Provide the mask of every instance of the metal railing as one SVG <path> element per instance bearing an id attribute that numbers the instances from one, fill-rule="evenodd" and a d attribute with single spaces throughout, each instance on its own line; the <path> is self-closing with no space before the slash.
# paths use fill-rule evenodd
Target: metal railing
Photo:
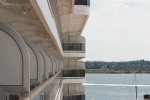
<path id="1" fill-rule="evenodd" d="M 58 75 L 60 75 L 60 73 L 59 71 L 56 75 L 42 83 L 42 84 L 33 89 L 30 93 L 26 94 L 25 96 L 20 98 L 19 100 L 55 100 L 57 97 L 58 92 L 62 92 L 60 90 L 62 87 L 62 78 Z"/>
<path id="2" fill-rule="evenodd" d="M 63 43 L 62 46 L 63 46 L 63 50 L 66 51 L 80 51 L 85 52 L 85 43 Z"/>
<path id="3" fill-rule="evenodd" d="M 75 5 L 86 5 L 90 6 L 90 0 L 75 0 Z"/>
<path id="4" fill-rule="evenodd" d="M 72 69 L 68 70 L 63 70 L 63 74 L 62 72 L 63 76 L 64 77 L 85 77 L 85 69 Z"/>

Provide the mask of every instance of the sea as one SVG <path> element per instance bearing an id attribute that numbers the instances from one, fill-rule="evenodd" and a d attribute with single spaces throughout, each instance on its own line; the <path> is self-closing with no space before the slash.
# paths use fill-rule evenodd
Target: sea
<path id="1" fill-rule="evenodd" d="M 90 98 L 94 98 L 94 100 L 139 100 L 144 100 L 144 95 L 146 94 L 150 94 L 150 74 L 116 74 L 86 74 L 85 79 L 86 77 L 86 81 L 82 84 L 85 86 L 86 96 L 86 100 L 93 100 Z M 137 87 L 137 92 L 136 91 L 135 84 Z M 136 92 L 137 94 L 137 99 L 136 98 Z"/>

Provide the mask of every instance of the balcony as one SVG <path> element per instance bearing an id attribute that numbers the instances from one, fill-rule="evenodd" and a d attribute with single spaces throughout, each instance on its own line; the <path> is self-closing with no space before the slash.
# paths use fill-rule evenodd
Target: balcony
<path id="1" fill-rule="evenodd" d="M 78 70 L 83 69 L 85 69 L 85 63 L 82 61 L 80 61 L 72 59 L 65 59 L 64 61 L 63 59 L 64 65 L 63 69 L 65 70 L 69 70 L 76 69 L 74 70 L 80 69 Z"/>
<path id="2" fill-rule="evenodd" d="M 89 15 L 89 12 L 90 0 L 75 0 L 74 10 L 74 14 L 81 15 Z"/>
<path id="3" fill-rule="evenodd" d="M 63 46 L 64 56 L 67 57 L 85 57 L 85 43 L 63 43 L 62 46 Z"/>
<path id="4" fill-rule="evenodd" d="M 85 69 L 73 69 L 69 70 L 63 70 L 63 80 L 64 78 L 63 83 L 81 83 L 85 82 L 85 77 L 84 79 L 85 75 Z"/>
<path id="5" fill-rule="evenodd" d="M 83 85 L 78 83 L 79 84 L 73 83 L 69 84 L 64 84 L 63 89 L 63 100 L 85 100 L 85 89 Z"/>
<path id="6" fill-rule="evenodd" d="M 63 54 L 64 57 L 71 57 L 84 58 L 85 56 L 85 42 L 86 42 L 84 37 L 79 35 L 78 33 L 78 36 L 77 36 L 72 33 L 71 32 L 72 35 L 71 36 L 69 35 L 64 34 L 62 38 L 62 42 Z"/>
<path id="7" fill-rule="evenodd" d="M 42 53 L 31 41 L 25 42 L 23 39 L 12 27 L 2 23 L 0 23 L 0 37 L 2 37 L 2 39 L 0 39 L 0 46 L 1 44 L 0 51 L 0 76 L 0 98 L 3 98 L 5 92 L 8 93 L 11 98 L 17 98 L 19 97 L 15 94 L 20 95 L 20 93 L 30 93 L 30 91 L 32 91 L 40 85 L 44 83 L 44 82 L 48 80 L 52 80 L 57 76 L 53 76 L 55 75 L 59 72 L 60 72 L 59 67 L 63 68 L 63 64 L 58 62 L 60 62 L 60 61 L 54 57 L 52 58 L 56 60 L 50 60 L 51 55 L 48 56 L 44 51 Z M 54 71 L 56 72 L 53 72 L 54 67 L 55 69 L 57 68 L 57 70 Z M 52 76 L 49 76 L 53 73 L 52 72 L 55 74 Z M 4 90 L 4 93 L 3 91 L 1 93 L 1 89 Z M 53 64 L 51 64 L 55 62 L 56 66 Z M 17 99 L 12 99 L 15 100 Z M 55 99 L 50 99 L 53 100 Z M 44 79 L 43 77 L 44 75 Z"/>
<path id="8" fill-rule="evenodd" d="M 82 61 L 78 61 L 74 59 L 65 59 L 64 61 L 63 59 L 64 65 L 63 73 L 64 83 L 80 83 L 85 82 L 85 77 L 84 79 L 85 75 L 85 63 Z"/>

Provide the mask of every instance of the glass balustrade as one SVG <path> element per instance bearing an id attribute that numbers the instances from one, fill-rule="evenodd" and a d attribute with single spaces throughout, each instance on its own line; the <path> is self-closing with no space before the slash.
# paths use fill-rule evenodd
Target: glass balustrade
<path id="1" fill-rule="evenodd" d="M 68 70 L 63 70 L 63 77 L 85 77 L 85 69 L 70 69 Z"/>
<path id="2" fill-rule="evenodd" d="M 66 51 L 80 51 L 85 52 L 85 43 L 63 43 L 62 46 L 63 46 L 63 50 Z"/>

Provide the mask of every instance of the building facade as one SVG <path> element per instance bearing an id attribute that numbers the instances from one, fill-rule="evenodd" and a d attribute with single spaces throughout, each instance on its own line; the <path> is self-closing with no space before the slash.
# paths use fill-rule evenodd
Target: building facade
<path id="1" fill-rule="evenodd" d="M 85 90 L 83 85 L 85 74 L 85 64 L 80 60 L 85 57 L 85 38 L 81 34 L 86 24 L 89 14 L 90 0 L 0 0 L 0 100 L 85 100 Z"/>

